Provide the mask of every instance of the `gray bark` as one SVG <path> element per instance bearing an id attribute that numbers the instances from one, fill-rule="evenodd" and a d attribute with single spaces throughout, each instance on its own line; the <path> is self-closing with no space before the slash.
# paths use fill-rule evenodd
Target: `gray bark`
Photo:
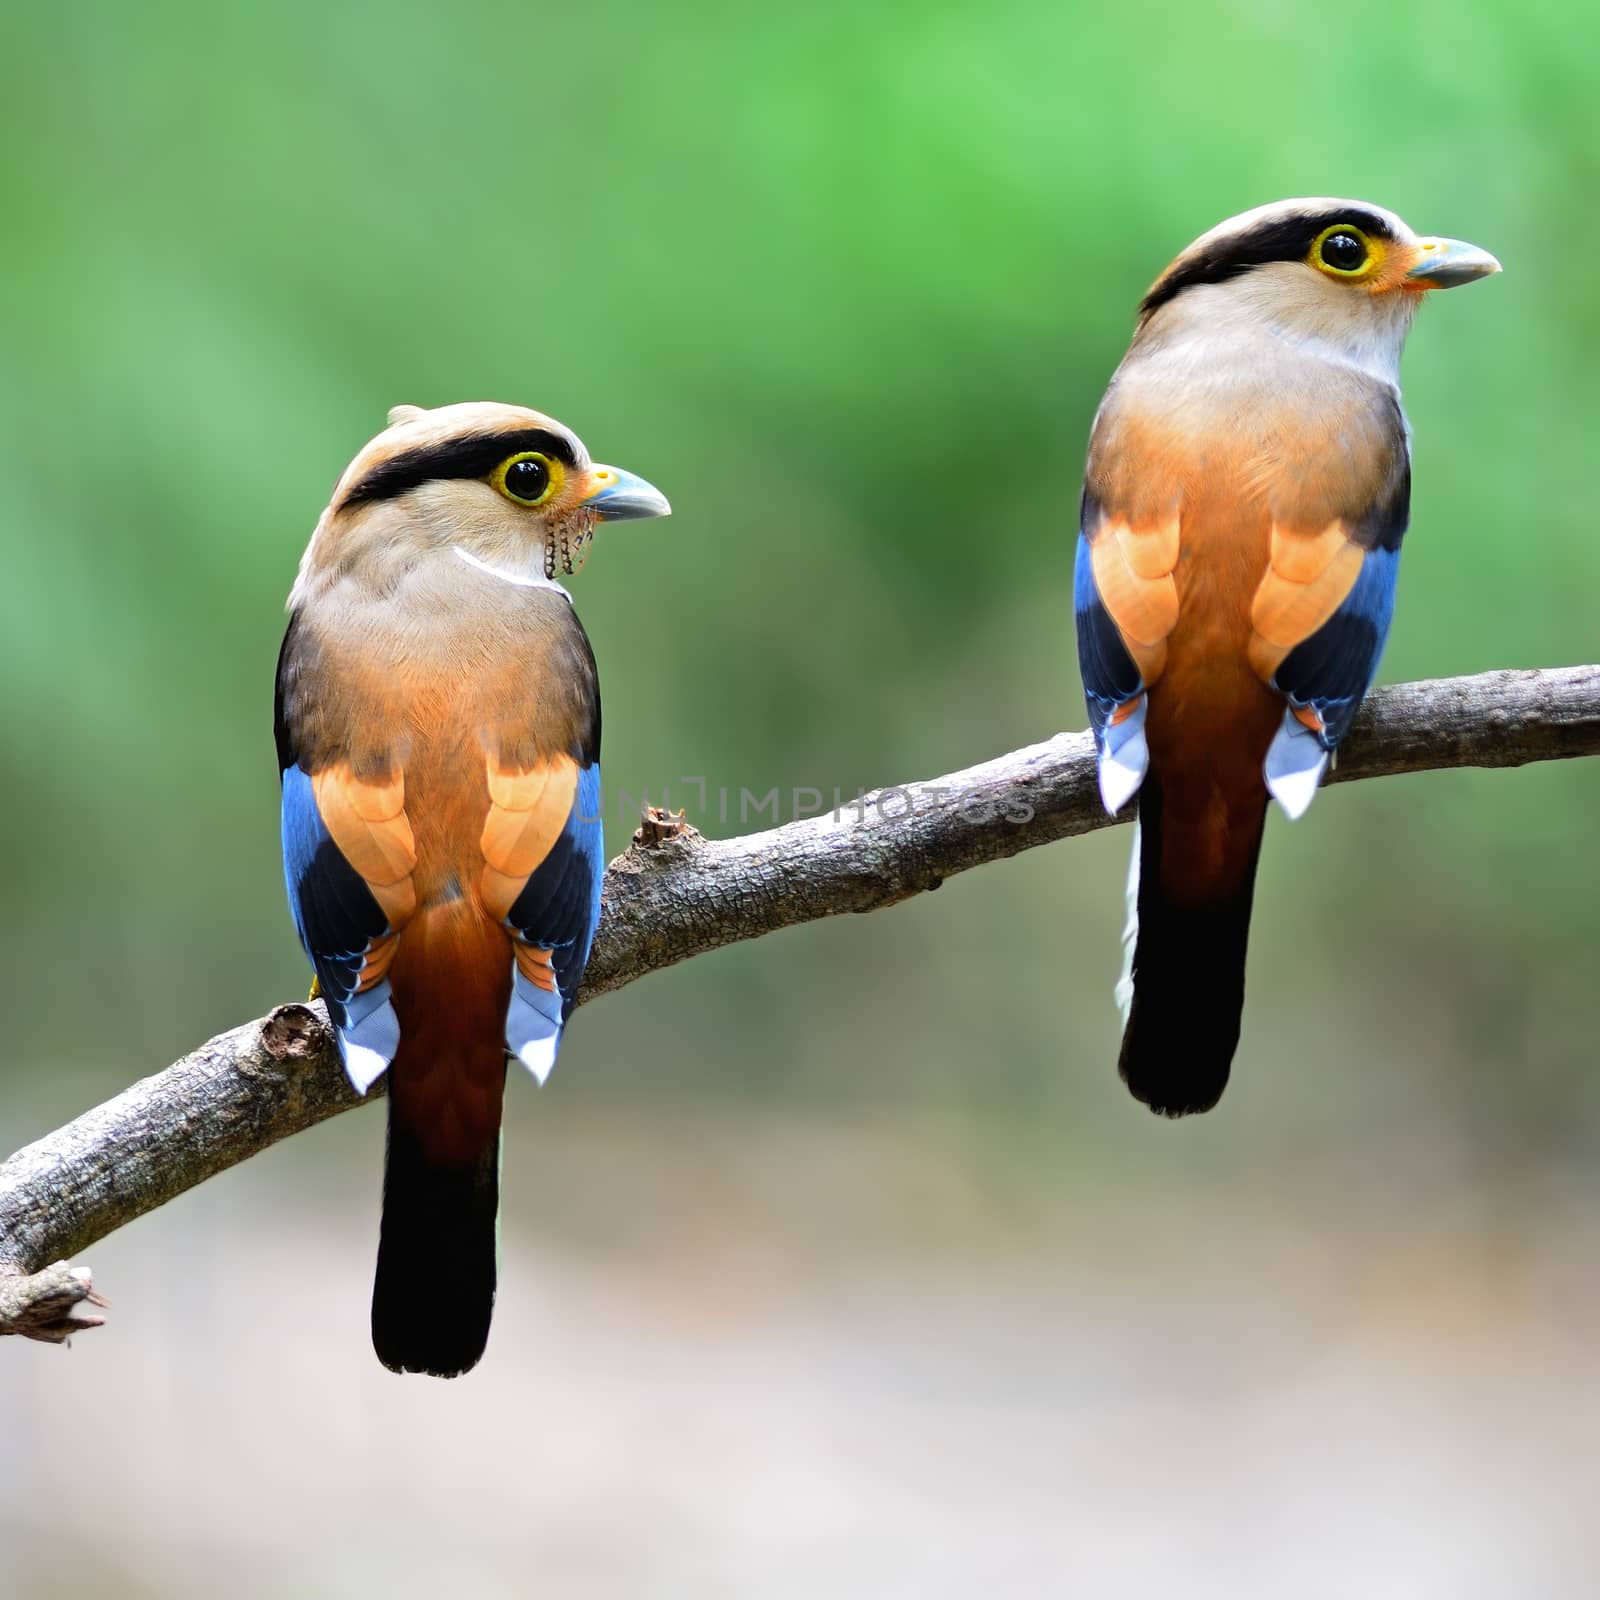
<path id="1" fill-rule="evenodd" d="M 609 865 L 604 888 L 604 915 L 584 984 L 585 1001 L 713 948 L 826 916 L 879 909 L 934 888 L 953 873 L 1129 819 L 1132 807 L 1113 820 L 1100 808 L 1091 736 L 1071 732 L 938 779 L 881 790 L 829 813 L 736 839 L 707 840 L 677 817 L 651 812 L 627 852 Z M 68 1259 L 120 1226 L 285 1137 L 363 1102 L 343 1077 L 323 1007 L 287 1005 L 211 1040 L 186 1057 L 12 1156 L 0 1169 L 0 1332 L 56 1341 L 102 1320 L 84 1308 L 101 1304 L 86 1269 L 68 1266 Z M 1341 751 L 1330 783 L 1454 767 L 1503 767 L 1600 753 L 1600 665 L 1416 682 L 1373 691 Z"/>

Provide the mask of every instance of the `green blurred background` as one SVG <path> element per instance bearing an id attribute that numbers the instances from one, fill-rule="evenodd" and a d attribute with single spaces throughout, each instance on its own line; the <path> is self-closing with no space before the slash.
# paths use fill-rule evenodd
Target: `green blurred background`
<path id="1" fill-rule="evenodd" d="M 1319 5 L 737 5 L 81 4 L 8 12 L 0 55 L 0 525 L 8 928 L 3 1148 L 28 1140 L 306 984 L 282 897 L 269 702 L 285 592 L 330 483 L 394 403 L 496 398 L 544 408 L 671 495 L 671 522 L 604 531 L 574 593 L 603 665 L 608 786 L 848 787 L 931 777 L 1083 722 L 1071 635 L 1070 556 L 1083 438 L 1144 286 L 1186 241 L 1225 215 L 1289 193 L 1356 194 L 1497 252 L 1505 277 L 1427 307 L 1405 363 L 1417 492 L 1386 679 L 1596 659 L 1600 548 L 1594 534 L 1600 72 L 1592 8 L 1562 1 Z M 1175 1127 L 1152 1121 L 1116 1083 L 1114 979 L 1128 833 L 1105 833 L 973 873 L 900 910 L 796 930 L 658 975 L 582 1012 L 550 1087 L 510 1093 L 502 1306 L 484 1367 L 454 1387 L 388 1376 L 366 1346 L 383 1118 L 346 1116 L 215 1181 L 90 1252 L 113 1322 L 71 1349 L 0 1349 L 0 1538 L 7 1596 L 624 1595 L 1585 1595 L 1597 1560 L 1600 1139 L 1595 834 L 1600 765 L 1572 764 L 1343 786 L 1266 843 L 1243 1048 L 1221 1110 Z"/>

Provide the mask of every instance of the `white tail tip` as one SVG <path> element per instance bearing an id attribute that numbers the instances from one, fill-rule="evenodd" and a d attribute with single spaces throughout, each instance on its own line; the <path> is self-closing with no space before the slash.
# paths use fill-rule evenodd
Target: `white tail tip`
<path id="1" fill-rule="evenodd" d="M 1328 764 L 1329 755 L 1317 737 L 1294 717 L 1292 711 L 1286 711 L 1283 722 L 1273 740 L 1264 763 L 1264 776 L 1267 789 L 1290 820 L 1298 820 L 1310 806 Z"/>
<path id="2" fill-rule="evenodd" d="M 348 1035 L 341 1034 L 344 1064 L 347 1077 L 358 1093 L 365 1096 L 375 1081 L 386 1072 L 392 1062 L 390 1058 L 366 1046 L 352 1042 Z"/>
<path id="3" fill-rule="evenodd" d="M 1101 797 L 1108 814 L 1116 815 L 1140 788 L 1148 769 L 1149 755 L 1145 732 L 1146 701 L 1141 693 L 1132 711 L 1121 722 L 1111 723 L 1103 730 L 1098 772 Z"/>

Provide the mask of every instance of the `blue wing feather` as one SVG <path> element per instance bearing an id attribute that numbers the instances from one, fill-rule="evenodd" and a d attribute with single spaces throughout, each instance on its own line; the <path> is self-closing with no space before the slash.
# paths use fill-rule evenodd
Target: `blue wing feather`
<path id="1" fill-rule="evenodd" d="M 596 762 L 580 769 L 574 800 L 565 827 L 512 906 L 505 920 L 516 936 L 530 945 L 551 950 L 558 991 L 551 995 L 517 972 L 507 1026 L 508 1047 L 543 1081 L 554 1062 L 562 1028 L 571 1014 L 599 921 L 604 858 L 599 766 Z"/>
<path id="2" fill-rule="evenodd" d="M 286 884 L 296 929 L 330 1007 L 342 1007 L 356 990 L 359 973 L 370 943 L 387 931 L 387 921 L 370 890 L 334 844 L 317 810 L 310 777 L 296 764 L 282 772 L 282 840 Z"/>
<path id="3" fill-rule="evenodd" d="M 1076 628 L 1080 667 L 1091 726 L 1097 744 L 1100 790 L 1106 810 L 1114 815 L 1138 789 L 1148 768 L 1143 679 L 1100 595 L 1093 571 L 1089 538 L 1082 530 L 1078 539 L 1074 575 Z M 1132 704 L 1132 710 L 1119 717 L 1118 711 Z"/>
<path id="4" fill-rule="evenodd" d="M 1320 740 L 1323 750 L 1332 751 L 1348 731 L 1357 710 L 1376 674 L 1392 620 L 1399 556 L 1399 547 L 1368 550 L 1352 591 L 1324 625 L 1284 657 L 1272 681 L 1295 707 L 1314 709 L 1324 725 Z"/>
<path id="5" fill-rule="evenodd" d="M 598 762 L 580 770 L 574 801 L 563 831 L 509 910 L 507 921 L 520 937 L 532 944 L 553 950 L 553 962 L 564 1001 L 563 1017 L 570 1014 L 599 920 L 604 858 L 599 766 Z"/>
<path id="6" fill-rule="evenodd" d="M 1290 704 L 1263 764 L 1267 788 L 1291 818 L 1298 818 L 1309 806 L 1333 750 L 1344 737 L 1376 673 L 1392 617 L 1399 556 L 1398 539 L 1393 546 L 1369 549 L 1350 594 L 1323 626 L 1287 654 L 1271 681 Z M 1312 710 L 1320 726 L 1310 729 L 1294 712 Z"/>
<path id="7" fill-rule="evenodd" d="M 296 762 L 282 771 L 282 837 L 285 877 L 292 916 L 336 1029 L 347 1074 L 363 1094 L 393 1059 L 398 1043 L 398 1022 L 392 1007 L 387 979 L 358 993 L 360 975 L 372 942 L 388 931 L 387 919 L 368 887 L 331 839 L 318 811 L 310 777 Z"/>
<path id="8" fill-rule="evenodd" d="M 1141 676 L 1122 640 L 1121 635 L 1101 600 L 1093 573 L 1089 539 L 1080 531 L 1076 552 L 1074 582 L 1078 653 L 1090 721 L 1098 742 L 1102 740 L 1107 725 L 1116 708 L 1137 697 L 1144 688 Z"/>

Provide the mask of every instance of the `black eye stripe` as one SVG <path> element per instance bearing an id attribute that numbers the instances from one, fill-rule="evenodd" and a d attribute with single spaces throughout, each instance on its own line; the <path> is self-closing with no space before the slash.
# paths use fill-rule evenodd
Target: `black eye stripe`
<path id="1" fill-rule="evenodd" d="M 1246 231 L 1215 242 L 1202 252 L 1184 256 L 1152 287 L 1139 308 L 1143 319 L 1191 286 L 1226 282 L 1264 264 L 1277 261 L 1305 261 L 1321 232 L 1341 224 L 1358 229 L 1370 239 L 1387 240 L 1393 238 L 1391 227 L 1382 217 L 1359 206 L 1348 206 L 1334 212 L 1292 214 L 1271 218 Z"/>
<path id="2" fill-rule="evenodd" d="M 487 477 L 509 457 L 524 451 L 537 451 L 570 468 L 577 465 L 577 455 L 570 440 L 547 429 L 531 428 L 518 431 L 467 435 L 396 455 L 372 470 L 348 491 L 341 505 L 348 506 L 390 499 L 429 481 Z"/>

